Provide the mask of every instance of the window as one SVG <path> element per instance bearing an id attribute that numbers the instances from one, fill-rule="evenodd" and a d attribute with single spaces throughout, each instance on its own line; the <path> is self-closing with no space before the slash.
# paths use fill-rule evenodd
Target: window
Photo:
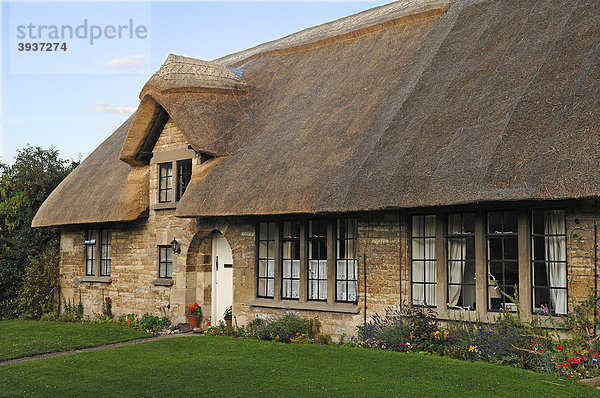
<path id="1" fill-rule="evenodd" d="M 186 159 L 188 160 L 183 160 L 177 161 L 177 185 L 176 200 L 179 201 L 183 195 L 187 186 L 190 182 L 192 170 L 192 163 L 191 159 Z"/>
<path id="2" fill-rule="evenodd" d="M 292 301 L 302 302 L 311 301 L 313 306 L 319 307 L 323 301 L 330 305 L 337 303 L 356 304 L 358 300 L 358 223 L 356 218 L 322 218 L 307 220 L 288 220 L 258 222 L 256 233 L 256 263 L 257 297 L 274 299 L 274 301 L 286 301 L 290 308 L 299 305 Z"/>
<path id="3" fill-rule="evenodd" d="M 94 276 L 96 268 L 96 230 L 87 230 L 85 234 L 85 238 L 84 242 L 86 259 L 86 269 L 85 276 Z"/>
<path id="4" fill-rule="evenodd" d="M 475 258 L 475 213 L 458 213 L 456 214 L 448 214 L 446 230 L 447 244 L 447 287 L 448 307 L 453 308 L 459 308 L 476 309 L 476 303 Z"/>
<path id="5" fill-rule="evenodd" d="M 172 278 L 172 250 L 170 245 L 168 246 L 159 246 L 159 278 Z"/>
<path id="6" fill-rule="evenodd" d="M 172 185 L 173 181 L 172 164 L 171 162 L 167 163 L 163 163 L 159 164 L 159 202 L 162 203 L 169 202 L 173 201 L 173 190 Z"/>
<path id="7" fill-rule="evenodd" d="M 328 275 L 327 258 L 327 220 L 309 220 L 308 225 L 307 239 L 308 245 L 308 300 L 314 300 L 327 301 L 327 279 Z"/>
<path id="8" fill-rule="evenodd" d="M 100 276 L 110 276 L 111 272 L 111 259 L 112 255 L 111 242 L 112 232 L 107 229 L 101 230 L 100 248 L 101 246 Z"/>
<path id="9" fill-rule="evenodd" d="M 544 307 L 554 314 L 567 314 L 567 274 L 566 251 L 566 223 L 564 210 L 533 210 L 532 215 L 531 230 L 531 251 L 534 310 L 541 311 Z"/>
<path id="10" fill-rule="evenodd" d="M 259 248 L 258 253 L 258 297 L 265 297 L 274 298 L 274 282 L 275 278 L 274 274 L 275 268 L 276 242 L 276 222 L 264 222 L 259 224 L 259 233 L 258 244 Z"/>
<path id="11" fill-rule="evenodd" d="M 159 163 L 158 199 L 159 203 L 166 203 L 179 201 L 183 195 L 191 179 L 192 169 L 192 159 L 185 159 L 172 162 Z"/>
<path id="12" fill-rule="evenodd" d="M 412 303 L 415 305 L 421 305 L 436 306 L 437 300 L 437 273 L 436 250 L 436 215 L 415 215 L 412 218 L 412 259 L 411 267 L 412 271 Z"/>
<path id="13" fill-rule="evenodd" d="M 84 239 L 85 257 L 85 276 L 96 276 L 107 277 L 111 275 L 111 265 L 112 251 L 111 247 L 112 233 L 111 229 L 102 229 L 98 230 L 90 229 L 91 230 L 86 230 Z M 99 262 L 96 254 L 100 252 Z"/>
<path id="14" fill-rule="evenodd" d="M 358 282 L 357 276 L 358 274 L 358 266 L 356 246 L 357 240 L 357 220 L 353 218 L 347 219 L 338 219 L 336 233 L 336 301 L 349 302 L 357 302 Z"/>
<path id="15" fill-rule="evenodd" d="M 488 286 L 488 309 L 495 311 L 502 309 L 516 310 L 515 305 L 502 294 L 502 292 L 512 297 L 515 297 L 515 287 L 518 286 L 519 279 L 517 217 L 517 211 L 495 211 L 487 213 L 487 227 L 486 231 Z"/>
<path id="16" fill-rule="evenodd" d="M 282 224 L 282 234 L 281 238 L 282 250 L 282 299 L 299 299 L 300 291 L 300 238 L 301 222 L 297 221 L 284 221 Z"/>

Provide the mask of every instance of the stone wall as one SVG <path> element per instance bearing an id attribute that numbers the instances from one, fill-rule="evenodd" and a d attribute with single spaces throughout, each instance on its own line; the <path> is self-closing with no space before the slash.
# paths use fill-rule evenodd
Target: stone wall
<path id="1" fill-rule="evenodd" d="M 569 296 L 569 311 L 572 311 L 573 299 L 580 300 L 586 298 L 589 294 L 593 292 L 594 284 L 595 267 L 594 260 L 594 225 L 598 222 L 594 203 L 586 201 L 582 201 L 579 206 L 570 209 L 567 213 L 567 255 L 569 267 L 568 274 L 573 286 L 569 285 L 568 298 Z M 569 246 L 569 234 L 572 235 L 570 240 L 571 244 Z"/>
<path id="2" fill-rule="evenodd" d="M 176 204 L 158 204 L 158 164 L 152 162 L 143 170 L 136 171 L 149 174 L 148 202 L 149 206 L 148 217 L 134 222 L 105 225 L 88 225 L 63 228 L 61 234 L 62 298 L 76 302 L 81 299 L 88 316 L 101 312 L 102 298 L 108 296 L 113 299 L 113 311 L 116 315 L 128 313 L 166 315 L 175 323 L 185 320 L 185 309 L 196 301 L 202 306 L 205 322 L 211 320 L 212 280 L 212 234 L 217 231 L 223 234 L 231 246 L 233 258 L 233 312 L 240 327 L 255 318 L 280 315 L 286 312 L 285 303 L 278 306 L 258 305 L 256 297 L 255 244 L 256 219 L 249 217 L 226 217 L 195 219 L 182 219 L 174 216 Z M 306 303 L 299 303 L 292 311 L 302 316 L 318 318 L 322 324 L 322 331 L 335 336 L 356 334 L 356 326 L 362 324 L 365 316 L 365 296 L 367 318 L 376 313 L 383 313 L 387 307 L 410 302 L 410 266 L 408 221 L 410 213 L 386 212 L 370 212 L 357 215 L 358 225 L 359 302 L 352 311 L 345 310 L 337 303 L 329 303 L 327 308 L 316 310 Z M 593 226 L 596 221 L 595 203 L 580 201 L 561 206 L 567 208 L 567 232 L 573 231 L 573 239 L 567 253 L 570 257 L 569 275 L 573 282 L 569 289 L 570 311 L 573 297 L 584 298 L 594 285 Z M 91 280 L 85 277 L 84 231 L 88 228 L 112 228 L 112 270 L 110 280 Z M 180 244 L 181 253 L 173 255 L 172 286 L 158 284 L 158 245 L 169 245 L 174 237 Z M 169 120 L 154 149 L 155 154 L 187 150 L 188 144 L 174 123 Z M 199 158 L 194 158 L 193 174 L 200 163 Z M 366 260 L 366 287 L 363 279 Z"/>

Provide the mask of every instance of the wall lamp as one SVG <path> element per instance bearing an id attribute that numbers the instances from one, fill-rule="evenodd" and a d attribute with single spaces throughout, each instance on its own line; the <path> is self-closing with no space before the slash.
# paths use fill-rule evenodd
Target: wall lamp
<path id="1" fill-rule="evenodd" d="M 180 246 L 178 241 L 174 238 L 171 242 L 171 248 L 174 254 L 175 253 L 180 254 L 181 252 Z"/>

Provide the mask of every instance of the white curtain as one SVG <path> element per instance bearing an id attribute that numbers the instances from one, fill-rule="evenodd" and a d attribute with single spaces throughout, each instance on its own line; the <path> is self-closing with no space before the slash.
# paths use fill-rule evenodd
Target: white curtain
<path id="1" fill-rule="evenodd" d="M 545 213 L 546 256 L 546 261 L 550 287 L 550 297 L 556 314 L 566 314 L 567 310 L 567 289 L 552 289 L 556 287 L 566 288 L 566 278 L 567 274 L 566 263 L 566 245 L 565 226 L 565 214 L 563 210 L 551 210 Z"/>
<path id="2" fill-rule="evenodd" d="M 464 258 L 466 257 L 466 245 L 465 239 L 459 238 L 452 238 L 448 240 L 449 250 L 448 254 L 449 266 L 449 288 L 448 305 L 452 307 L 456 306 L 460 297 L 462 288 L 463 276 L 462 267 Z M 448 229 L 451 234 L 459 234 L 462 232 L 461 219 L 460 215 L 449 215 L 448 220 Z"/>

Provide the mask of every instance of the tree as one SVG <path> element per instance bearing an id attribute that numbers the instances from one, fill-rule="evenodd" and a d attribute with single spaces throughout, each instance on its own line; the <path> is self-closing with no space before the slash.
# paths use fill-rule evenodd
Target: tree
<path id="1" fill-rule="evenodd" d="M 19 150 L 14 165 L 0 163 L 0 240 L 0 302 L 17 297 L 18 293 L 21 289 L 26 268 L 34 264 L 34 260 L 49 252 L 58 250 L 60 241 L 60 233 L 57 227 L 31 228 L 31 223 L 37 211 L 43 202 L 56 187 L 80 162 L 70 160 L 60 159 L 58 150 L 52 148 L 44 149 L 27 145 L 24 149 Z"/>

